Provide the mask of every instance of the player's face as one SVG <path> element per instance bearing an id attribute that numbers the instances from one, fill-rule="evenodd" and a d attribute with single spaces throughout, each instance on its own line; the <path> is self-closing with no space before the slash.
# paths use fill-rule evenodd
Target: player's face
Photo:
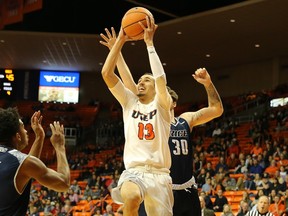
<path id="1" fill-rule="evenodd" d="M 155 94 L 155 81 L 153 77 L 154 76 L 148 75 L 144 75 L 138 80 L 137 87 L 138 93 L 138 97 L 142 97 L 148 94 Z"/>
<path id="2" fill-rule="evenodd" d="M 20 137 L 18 140 L 17 149 L 20 150 L 24 149 L 28 144 L 29 139 L 28 138 L 27 131 L 24 127 L 24 125 L 22 121 L 22 120 L 19 119 L 20 128 L 18 133 Z"/>

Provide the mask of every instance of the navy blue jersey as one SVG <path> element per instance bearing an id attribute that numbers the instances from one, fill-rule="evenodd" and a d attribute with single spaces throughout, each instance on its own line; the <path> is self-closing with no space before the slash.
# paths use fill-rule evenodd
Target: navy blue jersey
<path id="1" fill-rule="evenodd" d="M 193 175 L 193 152 L 192 148 L 190 128 L 188 122 L 182 118 L 178 117 L 174 119 L 176 123 L 171 123 L 171 127 L 169 139 L 169 145 L 171 153 L 172 163 L 170 170 L 170 174 L 172 178 L 173 184 L 182 184 L 190 180 Z"/>
<path id="2" fill-rule="evenodd" d="M 18 192 L 15 186 L 15 177 L 19 169 L 23 162 L 28 156 L 28 155 L 21 152 L 17 150 L 8 148 L 4 146 L 0 146 L 0 195 L 1 193 L 0 200 L 0 216 L 25 216 L 26 214 L 29 201 L 31 181 L 27 184 L 23 192 Z"/>

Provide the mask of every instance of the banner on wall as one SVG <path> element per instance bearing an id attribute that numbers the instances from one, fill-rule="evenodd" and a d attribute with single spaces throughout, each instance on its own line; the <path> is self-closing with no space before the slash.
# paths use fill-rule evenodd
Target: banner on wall
<path id="1" fill-rule="evenodd" d="M 20 22 L 23 20 L 23 0 L 4 0 L 3 20 L 3 24 L 6 25 L 15 23 Z"/>
<path id="2" fill-rule="evenodd" d="M 2 0 L 0 0 L 0 30 L 4 28 L 3 15 L 4 5 L 4 1 Z"/>
<path id="3" fill-rule="evenodd" d="M 6 24 L 7 25 L 16 23 L 24 21 L 23 20 L 23 14 L 32 12 L 38 10 L 42 9 L 43 4 L 43 0 L 0 0 L 0 30 L 4 28 Z"/>
<path id="4" fill-rule="evenodd" d="M 23 0 L 23 12 L 24 14 L 27 13 L 42 9 L 43 1 L 41 0 Z"/>

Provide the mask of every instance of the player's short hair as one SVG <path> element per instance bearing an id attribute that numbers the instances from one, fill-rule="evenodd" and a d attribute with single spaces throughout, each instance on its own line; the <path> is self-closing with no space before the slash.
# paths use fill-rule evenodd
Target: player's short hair
<path id="1" fill-rule="evenodd" d="M 20 130 L 20 124 L 19 122 L 20 116 L 16 107 L 12 108 L 10 107 L 6 109 L 0 108 L 0 123 L 1 121 L 0 128 L 0 142 L 6 143 L 4 144 L 8 146 L 9 146 L 13 136 Z"/>
<path id="2" fill-rule="evenodd" d="M 167 85 L 167 89 L 172 98 L 173 102 L 177 102 L 179 97 L 178 98 L 178 94 L 172 89 L 168 86 Z"/>

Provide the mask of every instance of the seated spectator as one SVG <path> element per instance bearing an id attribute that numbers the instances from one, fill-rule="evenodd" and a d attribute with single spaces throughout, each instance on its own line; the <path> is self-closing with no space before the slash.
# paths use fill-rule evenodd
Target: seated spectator
<path id="1" fill-rule="evenodd" d="M 230 177 L 229 173 L 226 173 L 226 174 L 222 182 L 222 184 L 226 191 L 235 190 L 236 190 L 236 182 L 235 178 Z"/>
<path id="2" fill-rule="evenodd" d="M 206 204 L 204 198 L 201 196 L 199 196 L 199 198 L 201 209 L 201 213 L 202 211 L 201 215 L 204 216 L 215 216 L 214 212 L 213 210 L 206 207 Z"/>
<path id="3" fill-rule="evenodd" d="M 206 173 L 209 172 L 210 173 L 210 177 L 214 177 L 215 175 L 215 171 L 212 167 L 212 166 L 211 162 L 207 162 L 206 165 L 206 170 L 205 168 Z"/>
<path id="4" fill-rule="evenodd" d="M 107 205 L 105 210 L 105 214 L 104 212 L 103 216 L 115 216 L 114 212 L 113 211 L 112 205 L 108 204 Z"/>
<path id="5" fill-rule="evenodd" d="M 223 212 L 223 208 L 225 204 L 228 204 L 228 202 L 227 198 L 223 195 L 223 192 L 220 188 L 217 192 L 217 194 L 215 200 L 213 204 L 213 210 L 216 212 Z"/>
<path id="6" fill-rule="evenodd" d="M 219 215 L 222 216 L 234 216 L 234 214 L 232 212 L 231 206 L 229 204 L 225 204 L 223 207 L 223 212 Z"/>
<path id="7" fill-rule="evenodd" d="M 222 132 L 222 130 L 219 123 L 216 123 L 214 130 L 212 132 L 212 137 L 220 137 Z"/>
<path id="8" fill-rule="evenodd" d="M 237 216 L 245 216 L 250 209 L 249 205 L 246 201 L 242 200 L 241 199 L 240 203 L 239 207 L 240 206 L 239 210 L 237 214 Z"/>
<path id="9" fill-rule="evenodd" d="M 270 193 L 272 188 L 272 184 L 269 180 L 269 175 L 266 173 L 264 173 L 262 177 L 262 182 L 257 188 L 256 186 L 256 190 L 263 190 L 264 195 L 268 196 Z"/>
<path id="10" fill-rule="evenodd" d="M 226 161 L 226 165 L 227 163 L 228 169 L 236 170 L 235 169 L 240 163 L 239 159 L 236 157 L 235 153 L 229 153 L 231 154 L 227 157 Z"/>
<path id="11" fill-rule="evenodd" d="M 72 207 L 73 206 L 77 205 L 77 204 L 79 201 L 79 196 L 77 192 L 70 188 L 68 191 L 68 195 L 71 202 Z"/>
<path id="12" fill-rule="evenodd" d="M 206 195 L 212 195 L 211 179 L 212 178 L 207 177 L 209 178 L 206 178 L 206 180 L 205 184 L 202 185 L 202 187 L 201 191 L 205 192 Z"/>
<path id="13" fill-rule="evenodd" d="M 248 176 L 248 179 L 246 179 L 245 183 L 244 183 L 246 191 L 247 190 L 256 190 L 257 188 L 262 186 L 262 180 L 261 175 L 257 173 L 258 174 L 253 175 L 255 176 L 250 176 L 250 179 Z"/>
<path id="14" fill-rule="evenodd" d="M 200 173 L 198 174 L 196 182 L 197 182 L 198 186 L 198 188 L 203 188 L 201 187 L 205 184 L 206 180 L 206 171 L 203 167 L 200 171 Z"/>
<path id="15" fill-rule="evenodd" d="M 269 205 L 269 212 L 270 212 L 275 216 L 280 216 L 284 211 L 285 213 L 286 208 L 282 200 L 281 199 L 280 195 L 276 194 L 274 197 L 274 202 Z"/>
<path id="16" fill-rule="evenodd" d="M 77 180 L 75 178 L 72 182 L 71 186 L 70 184 L 70 189 L 71 189 L 76 193 L 79 195 L 81 194 L 81 187 L 79 185 Z"/>
<path id="17" fill-rule="evenodd" d="M 227 155 L 231 155 L 233 153 L 237 158 L 241 152 L 241 147 L 240 147 L 237 139 L 235 138 L 234 137 L 231 141 L 231 144 L 228 146 L 227 151 Z"/>
<path id="18" fill-rule="evenodd" d="M 270 179 L 271 185 L 271 190 L 275 190 L 277 194 L 280 193 L 280 194 L 285 192 L 286 188 L 286 183 L 285 185 L 283 181 L 281 177 L 280 179 L 280 183 L 279 180 L 275 177 L 274 177 Z"/>
<path id="19" fill-rule="evenodd" d="M 221 184 L 227 172 L 223 170 L 225 169 L 222 167 L 220 167 L 218 171 L 215 175 L 214 177 L 216 181 L 217 185 L 219 182 Z"/>
<path id="20" fill-rule="evenodd" d="M 282 179 L 283 179 L 284 182 L 285 180 L 287 175 L 287 171 L 283 165 L 281 165 L 279 169 L 279 174 Z"/>
<path id="21" fill-rule="evenodd" d="M 248 191 L 243 191 L 242 200 L 240 201 L 246 201 L 244 202 L 248 203 L 249 210 L 252 206 L 252 201 L 249 195 Z"/>
<path id="22" fill-rule="evenodd" d="M 74 208 L 72 208 L 70 200 L 66 200 L 64 205 L 61 209 L 60 214 L 57 216 L 72 216 L 72 209 Z"/>
<path id="23" fill-rule="evenodd" d="M 102 216 L 101 212 L 101 208 L 97 207 L 95 210 L 95 214 L 94 212 L 93 216 Z"/>
<path id="24" fill-rule="evenodd" d="M 209 195 L 206 195 L 206 193 L 202 191 L 200 192 L 200 196 L 204 199 L 206 208 L 213 210 L 213 203 Z"/>
<path id="25" fill-rule="evenodd" d="M 93 191 L 88 184 L 87 184 L 84 191 L 83 192 L 83 197 L 82 195 L 81 199 L 86 200 L 87 200 L 87 199 L 90 195 L 92 198 L 93 194 Z"/>
<path id="26" fill-rule="evenodd" d="M 276 171 L 278 170 L 278 167 L 276 162 L 273 158 L 273 160 L 271 160 L 270 165 L 266 168 L 264 172 L 268 173 L 270 176 L 274 176 Z"/>
<path id="27" fill-rule="evenodd" d="M 263 172 L 263 170 L 262 165 L 261 167 L 258 163 L 258 160 L 255 158 L 253 158 L 252 161 L 253 162 L 249 169 L 249 173 L 252 175 L 259 174 L 261 175 Z"/>
<path id="28" fill-rule="evenodd" d="M 229 169 L 227 165 L 223 156 L 222 155 L 219 159 L 219 161 L 216 165 L 215 170 L 216 173 L 218 173 L 220 167 L 222 167 L 225 172 L 229 171 Z"/>
<path id="29" fill-rule="evenodd" d="M 233 171 L 237 174 L 241 173 L 245 174 L 248 173 L 248 169 L 245 163 L 245 160 L 243 159 L 241 159 L 240 162 L 236 168 L 235 166 L 235 171 Z"/>
<path id="30" fill-rule="evenodd" d="M 251 149 L 250 153 L 253 157 L 254 155 L 257 156 L 259 154 L 263 154 L 263 150 L 261 146 L 260 147 L 260 142 L 258 141 L 256 141 L 253 148 Z"/>

